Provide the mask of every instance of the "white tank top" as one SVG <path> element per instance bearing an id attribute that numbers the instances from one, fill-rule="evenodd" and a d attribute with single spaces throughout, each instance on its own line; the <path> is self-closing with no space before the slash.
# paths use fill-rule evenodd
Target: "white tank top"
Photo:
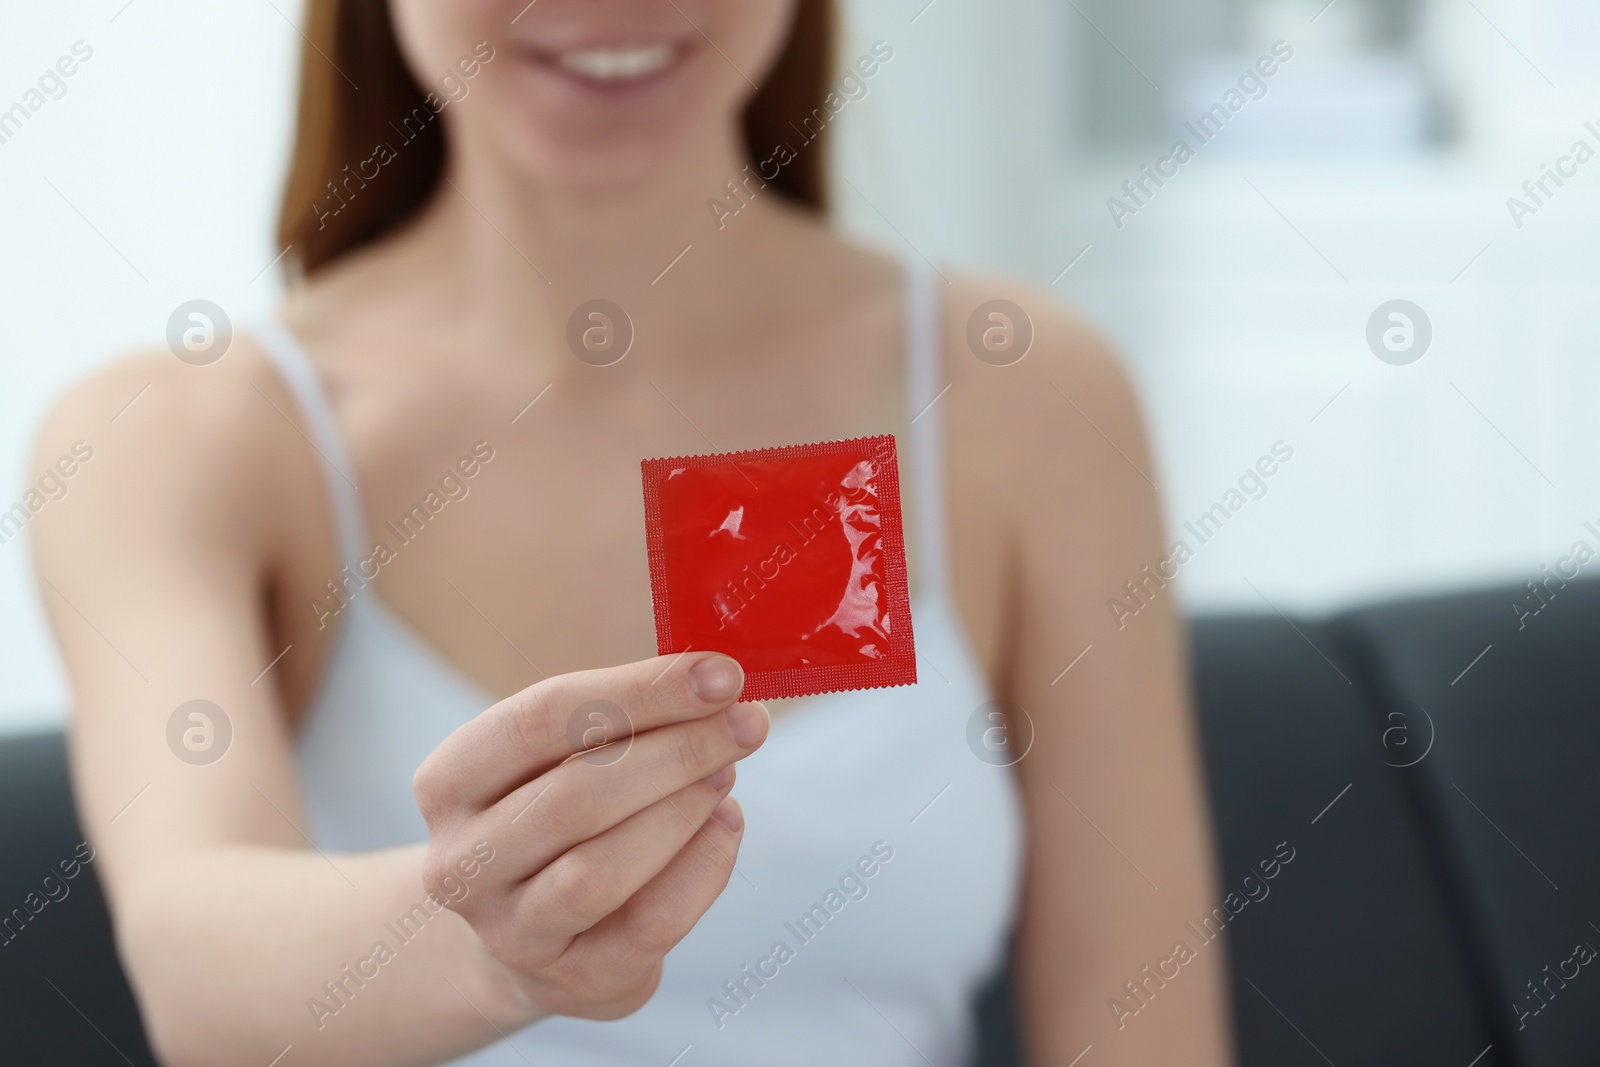
<path id="1" fill-rule="evenodd" d="M 455 1062 L 464 1067 L 771 1067 L 786 1064 L 957 1067 L 970 1053 L 972 995 L 1000 963 L 1013 920 L 1020 877 L 1023 828 L 1018 789 L 1009 769 L 984 762 L 968 747 L 968 721 L 991 697 L 953 608 L 948 586 L 941 449 L 938 297 L 932 273 L 918 265 L 906 273 L 906 330 L 911 441 L 900 449 L 915 491 L 907 518 L 920 562 L 920 588 L 912 603 L 919 681 L 913 686 L 808 697 L 776 717 L 766 745 L 740 764 L 736 789 L 748 826 L 730 884 L 688 936 L 667 955 L 658 993 L 632 1017 L 607 1023 L 553 1017 Z M 495 700 L 421 639 L 373 593 L 350 600 L 296 747 L 299 783 L 313 841 L 324 850 L 361 851 L 425 841 L 428 833 L 410 791 L 414 769 L 452 731 Z M 288 383 L 326 470 L 342 563 L 365 557 L 362 510 L 332 406 L 305 351 L 281 324 L 269 319 L 253 331 Z"/>

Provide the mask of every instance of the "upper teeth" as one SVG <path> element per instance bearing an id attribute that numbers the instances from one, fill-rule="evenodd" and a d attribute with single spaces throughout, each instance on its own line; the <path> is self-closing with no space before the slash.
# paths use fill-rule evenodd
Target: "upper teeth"
<path id="1" fill-rule="evenodd" d="M 623 48 L 594 49 L 561 53 L 559 58 L 562 68 L 599 80 L 612 80 L 642 77 L 665 68 L 673 59 L 675 48 L 667 42 L 649 45 Z"/>

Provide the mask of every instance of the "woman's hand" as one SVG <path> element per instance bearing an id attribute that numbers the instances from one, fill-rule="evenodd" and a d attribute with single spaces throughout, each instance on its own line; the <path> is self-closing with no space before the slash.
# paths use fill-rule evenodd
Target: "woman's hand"
<path id="1" fill-rule="evenodd" d="M 736 661 L 713 652 L 556 676 L 502 701 L 454 732 L 420 766 L 413 781 L 416 798 L 431 831 L 423 878 L 427 889 L 470 922 L 488 951 L 506 967 L 537 1013 L 615 1019 L 637 1010 L 657 989 L 664 955 L 686 935 L 728 883 L 742 836 L 743 816 L 733 797 L 734 762 L 750 754 L 766 738 L 770 717 L 760 703 L 734 703 L 744 683 Z"/>

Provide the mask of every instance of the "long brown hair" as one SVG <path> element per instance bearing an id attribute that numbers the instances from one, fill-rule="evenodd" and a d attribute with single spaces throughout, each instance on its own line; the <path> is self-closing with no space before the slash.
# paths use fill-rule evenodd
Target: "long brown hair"
<path id="1" fill-rule="evenodd" d="M 296 135 L 276 232 L 280 248 L 289 248 L 285 270 L 309 275 L 340 256 L 388 233 L 414 213 L 435 189 L 443 173 L 446 147 L 440 122 L 431 121 L 443 104 L 415 81 L 403 59 L 385 0 L 307 0 L 303 36 Z M 792 125 L 823 101 L 831 77 L 835 26 L 833 0 L 799 0 L 788 42 L 743 114 L 744 145 L 751 161 L 761 159 L 792 136 Z M 825 157 L 819 144 L 809 146 L 768 182 L 777 192 L 814 211 L 825 211 Z"/>

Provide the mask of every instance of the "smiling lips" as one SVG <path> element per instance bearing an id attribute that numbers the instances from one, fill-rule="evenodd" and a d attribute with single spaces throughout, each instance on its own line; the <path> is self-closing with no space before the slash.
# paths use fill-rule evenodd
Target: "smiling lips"
<path id="1" fill-rule="evenodd" d="M 687 49 L 675 42 L 657 41 L 646 43 L 562 49 L 530 49 L 531 58 L 542 65 L 591 84 L 610 86 L 621 86 L 642 81 L 671 68 L 684 54 Z"/>
<path id="2" fill-rule="evenodd" d="M 566 71 L 591 79 L 604 82 L 626 81 L 646 77 L 665 69 L 677 58 L 680 50 L 673 44 L 660 42 L 646 45 L 563 51 L 557 57 L 558 65 Z"/>

